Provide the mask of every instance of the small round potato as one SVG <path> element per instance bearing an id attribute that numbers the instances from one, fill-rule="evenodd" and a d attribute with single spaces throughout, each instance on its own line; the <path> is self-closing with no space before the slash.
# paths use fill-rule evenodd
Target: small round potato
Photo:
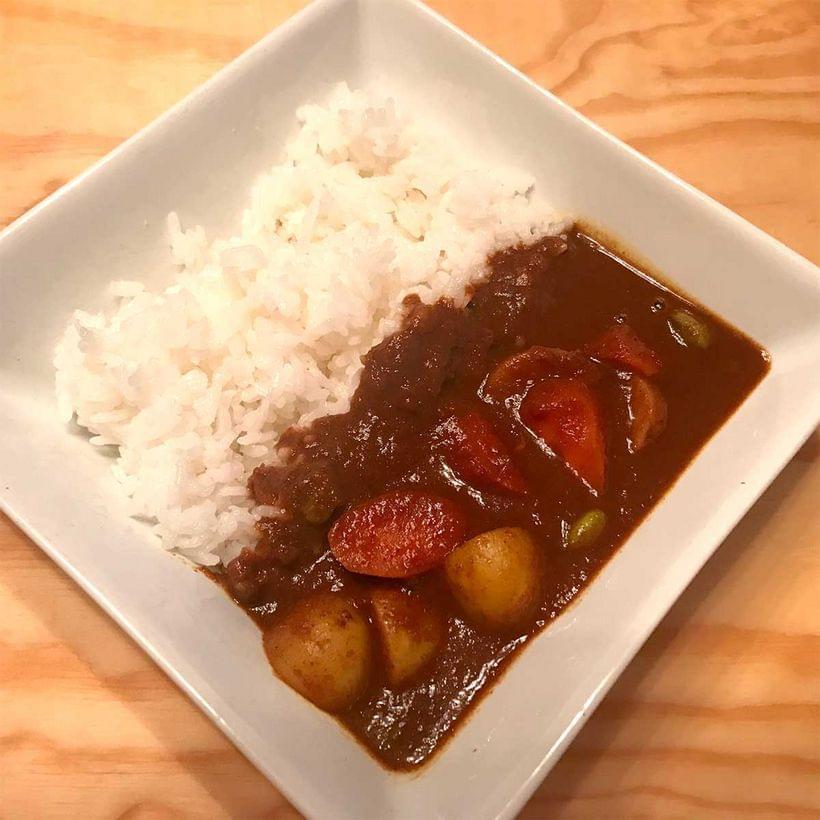
<path id="1" fill-rule="evenodd" d="M 375 625 L 382 641 L 387 677 L 391 686 L 400 686 L 411 678 L 434 657 L 444 639 L 444 624 L 441 616 L 417 597 L 406 594 L 396 588 L 382 587 L 374 590 L 371 596 Z"/>
<path id="2" fill-rule="evenodd" d="M 448 556 L 444 565 L 446 576 L 456 598 L 469 616 L 486 627 L 496 630 L 506 630 L 514 627 L 533 614 L 537 606 L 542 577 L 542 572 L 537 548 L 527 531 L 521 528 L 509 527 L 486 532 L 467 541 Z"/>
<path id="3" fill-rule="evenodd" d="M 264 634 L 264 648 L 274 670 L 281 679 L 317 706 L 329 712 L 342 711 L 351 706 L 363 692 L 370 672 L 372 648 L 368 624 L 347 598 L 340 594 L 321 593 L 299 601 L 278 623 Z"/>

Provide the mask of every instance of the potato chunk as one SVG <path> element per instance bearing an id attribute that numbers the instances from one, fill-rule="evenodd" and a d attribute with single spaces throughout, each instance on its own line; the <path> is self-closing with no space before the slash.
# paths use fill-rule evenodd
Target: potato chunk
<path id="1" fill-rule="evenodd" d="M 366 685 L 371 666 L 372 640 L 367 622 L 347 598 L 340 594 L 321 593 L 297 602 L 278 624 L 267 630 L 264 636 L 264 648 L 274 671 L 286 683 L 320 708 L 332 712 L 342 711 L 351 706 L 362 693 Z"/>
<path id="2" fill-rule="evenodd" d="M 520 624 L 533 614 L 537 606 L 542 573 L 538 551 L 530 535 L 523 528 L 507 527 L 486 532 L 469 540 L 452 552 L 445 561 L 445 573 L 456 598 L 469 616 L 486 627 L 496 630 L 506 630 Z"/>
<path id="3" fill-rule="evenodd" d="M 387 678 L 391 686 L 400 686 L 410 679 L 435 656 L 444 638 L 444 624 L 441 615 L 415 596 L 407 595 L 397 588 L 376 588 L 371 596 L 375 624 L 383 645 Z"/>

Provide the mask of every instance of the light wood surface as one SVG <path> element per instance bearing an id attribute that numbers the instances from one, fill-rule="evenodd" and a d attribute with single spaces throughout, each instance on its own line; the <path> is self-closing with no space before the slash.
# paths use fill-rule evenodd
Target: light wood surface
<path id="1" fill-rule="evenodd" d="M 627 818 L 820 817 L 820 436 L 815 435 L 742 522 L 667 617 L 522 813 L 525 818 Z M 597 122 L 816 262 L 820 257 L 820 150 L 820 4 L 797 0 L 436 0 L 434 7 Z M 177 817 L 292 817 L 297 813 L 115 625 L 11 524 L 0 517 L 0 817 L 166 818 Z M 7 223 L 139 128 L 303 4 L 297 0 L 0 0 L 0 224 Z"/>

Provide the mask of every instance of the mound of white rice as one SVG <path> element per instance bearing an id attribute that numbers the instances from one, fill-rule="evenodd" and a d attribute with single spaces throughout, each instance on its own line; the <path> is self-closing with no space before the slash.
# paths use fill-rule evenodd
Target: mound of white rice
<path id="1" fill-rule="evenodd" d="M 137 281 L 112 283 L 113 309 L 105 315 L 76 311 L 55 353 L 57 395 L 61 414 L 90 430 L 93 444 L 119 447 L 114 473 L 133 503 L 134 514 L 150 519 L 163 545 L 207 566 L 228 560 L 254 541 L 253 525 L 263 510 L 255 509 L 245 487 L 251 471 L 260 463 L 274 459 L 277 439 L 287 427 L 346 410 L 359 378 L 364 354 L 399 326 L 402 298 L 413 293 L 429 304 L 444 296 L 463 302 L 466 285 L 483 277 L 487 254 L 500 247 L 560 231 L 565 225 L 532 194 L 532 178 L 510 170 L 476 167 L 454 146 L 398 113 L 393 102 L 339 86 L 325 105 L 306 104 L 297 113 L 300 130 L 286 148 L 284 160 L 255 183 L 239 235 L 210 242 L 200 226 L 183 232 L 175 213 L 169 217 L 171 251 L 179 271 L 163 292 L 151 293 Z"/>

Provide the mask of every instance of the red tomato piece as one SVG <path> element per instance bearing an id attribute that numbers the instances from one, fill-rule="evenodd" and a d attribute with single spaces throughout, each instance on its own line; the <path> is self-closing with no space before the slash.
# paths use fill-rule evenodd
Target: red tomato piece
<path id="1" fill-rule="evenodd" d="M 641 340 L 632 328 L 624 324 L 615 324 L 610 327 L 594 342 L 585 347 L 585 352 L 597 359 L 640 374 L 649 377 L 656 375 L 661 369 L 661 361 L 657 354 Z"/>
<path id="2" fill-rule="evenodd" d="M 404 490 L 387 492 L 348 509 L 334 524 L 328 534 L 329 545 L 333 554 L 345 568 L 353 572 L 387 578 L 403 578 L 423 573 L 439 565 L 448 554 L 466 538 L 466 518 L 459 508 L 453 501 L 417 490 Z"/>
<path id="3" fill-rule="evenodd" d="M 650 382 L 638 376 L 633 375 L 629 381 L 628 390 L 628 402 L 630 423 L 629 432 L 629 450 L 634 453 L 639 451 L 652 440 L 662 433 L 666 425 L 668 411 L 666 401 L 657 387 Z"/>
<path id="4" fill-rule="evenodd" d="M 530 390 L 519 409 L 522 421 L 552 449 L 578 477 L 597 493 L 602 492 L 605 481 L 605 444 L 602 426 L 596 400 L 589 386 L 578 378 L 552 378 L 539 383 Z"/>
<path id="5" fill-rule="evenodd" d="M 575 351 L 569 351 L 559 348 L 552 348 L 536 345 L 502 360 L 489 374 L 483 389 L 484 394 L 494 398 L 510 396 L 521 392 L 530 385 L 549 377 L 578 375 L 593 366 L 586 357 Z"/>
<path id="6" fill-rule="evenodd" d="M 523 476 L 513 461 L 506 446 L 485 418 L 475 411 L 448 417 L 436 429 L 435 437 L 445 450 L 448 463 L 464 481 L 481 489 L 518 495 L 526 493 L 526 484 Z"/>

